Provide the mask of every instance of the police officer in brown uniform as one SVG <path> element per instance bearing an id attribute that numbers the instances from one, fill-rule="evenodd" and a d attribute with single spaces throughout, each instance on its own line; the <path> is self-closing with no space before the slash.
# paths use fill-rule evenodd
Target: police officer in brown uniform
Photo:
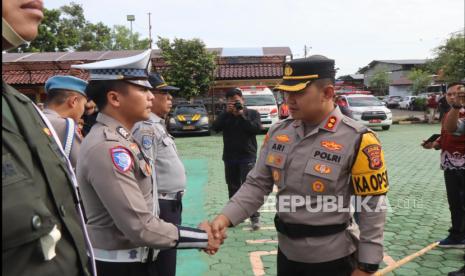
<path id="1" fill-rule="evenodd" d="M 131 276 L 158 275 L 149 264 L 156 256 L 155 248 L 198 248 L 214 251 L 219 247 L 219 243 L 209 239 L 209 225 L 205 222 L 200 225 L 202 229 L 186 227 L 165 222 L 157 217 L 157 207 L 153 199 L 154 188 L 152 181 L 152 169 L 149 161 L 131 135 L 130 131 L 136 122 L 149 119 L 152 96 L 150 92 L 151 86 L 147 79 L 151 50 L 138 55 L 126 58 L 110 60 L 75 66 L 90 71 L 90 81 L 86 90 L 88 97 L 95 102 L 100 111 L 97 117 L 97 121 L 83 141 L 77 166 L 77 173 L 88 220 L 87 225 L 94 250 L 99 275 L 116 276 L 120 275 Z"/>
<path id="2" fill-rule="evenodd" d="M 236 225 L 255 212 L 263 203 L 265 197 L 272 191 L 274 183 L 278 187 L 275 225 L 278 232 L 278 275 L 369 275 L 375 272 L 383 258 L 383 234 L 386 206 L 385 195 L 388 189 L 388 182 L 383 152 L 380 143 L 375 134 L 362 125 L 343 115 L 334 102 L 334 61 L 323 56 L 316 55 L 303 59 L 296 59 L 285 64 L 283 82 L 276 88 L 284 92 L 293 119 L 287 119 L 277 123 L 268 132 L 256 165 L 241 188 L 212 223 L 212 230 L 214 234 L 223 232 L 230 225 Z M 351 195 L 357 195 L 361 197 L 357 202 L 364 202 L 359 211 L 359 226 L 352 221 Z"/>
<path id="3" fill-rule="evenodd" d="M 81 79 L 71 76 L 63 76 L 57 75 L 48 79 L 45 84 L 45 90 L 47 94 L 45 105 L 44 113 L 50 121 L 56 131 L 64 150 L 74 169 L 75 168 L 81 143 L 83 138 L 78 127 L 78 121 L 84 113 L 87 101 L 87 97 L 85 93 L 87 82 Z"/>

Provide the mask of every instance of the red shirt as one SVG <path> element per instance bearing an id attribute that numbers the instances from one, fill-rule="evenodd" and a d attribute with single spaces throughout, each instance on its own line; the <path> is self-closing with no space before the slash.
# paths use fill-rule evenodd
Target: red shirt
<path id="1" fill-rule="evenodd" d="M 441 169 L 461 169 L 465 170 L 465 134 L 449 133 L 445 130 L 444 125 L 444 120 L 443 120 L 439 142 L 441 149 Z M 465 118 L 465 111 L 463 108 L 459 114 L 459 118 Z M 447 116 L 448 114 L 444 115 Z"/>

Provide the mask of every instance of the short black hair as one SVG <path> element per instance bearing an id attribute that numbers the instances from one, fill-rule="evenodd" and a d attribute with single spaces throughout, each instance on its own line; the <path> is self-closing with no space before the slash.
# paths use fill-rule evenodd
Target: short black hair
<path id="1" fill-rule="evenodd" d="M 104 81 L 98 80 L 91 80 L 88 84 L 85 92 L 89 99 L 94 101 L 96 105 L 99 110 L 103 110 L 107 103 L 107 95 L 109 91 L 116 91 L 124 93 L 125 91 L 125 82 L 120 80 L 108 80 Z"/>
<path id="2" fill-rule="evenodd" d="M 332 78 L 321 78 L 323 79 L 318 79 L 312 82 L 313 84 L 319 88 L 323 88 L 327 85 L 335 85 L 335 80 Z"/>
<path id="3" fill-rule="evenodd" d="M 242 97 L 242 91 L 238 88 L 234 88 L 232 89 L 231 89 L 227 91 L 225 96 L 227 97 L 225 98 L 231 98 L 237 95 L 240 95 L 238 96 Z"/>
<path id="4" fill-rule="evenodd" d="M 46 96 L 45 103 L 46 106 L 52 104 L 60 105 L 65 103 L 68 98 L 74 94 L 78 94 L 78 92 L 70 91 L 71 90 L 57 89 L 53 89 L 48 91 Z"/>
<path id="5" fill-rule="evenodd" d="M 465 83 L 463 82 L 453 82 L 449 84 L 448 83 L 447 89 L 449 89 L 455 86 L 460 85 L 465 85 Z"/>

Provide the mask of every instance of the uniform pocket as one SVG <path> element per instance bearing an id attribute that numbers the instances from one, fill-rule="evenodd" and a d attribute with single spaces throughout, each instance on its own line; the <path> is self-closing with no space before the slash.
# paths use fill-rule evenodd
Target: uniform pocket
<path id="1" fill-rule="evenodd" d="M 302 190 L 306 192 L 311 195 L 327 195 L 335 193 L 335 186 L 340 173 L 341 167 L 330 163 L 314 159 L 310 159 L 307 163 L 304 172 L 303 181 L 303 185 Z"/>

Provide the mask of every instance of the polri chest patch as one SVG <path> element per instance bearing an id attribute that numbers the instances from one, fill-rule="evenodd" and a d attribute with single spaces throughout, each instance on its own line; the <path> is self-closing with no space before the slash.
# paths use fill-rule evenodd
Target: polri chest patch
<path id="1" fill-rule="evenodd" d="M 148 135 L 143 135 L 142 138 L 142 144 L 143 148 L 148 150 L 149 149 L 151 148 L 153 144 L 152 139 L 152 137 Z"/>

